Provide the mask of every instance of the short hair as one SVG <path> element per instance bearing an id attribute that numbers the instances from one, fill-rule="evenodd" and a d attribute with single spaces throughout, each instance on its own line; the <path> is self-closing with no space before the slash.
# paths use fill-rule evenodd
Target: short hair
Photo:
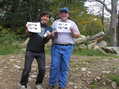
<path id="1" fill-rule="evenodd" d="M 40 18 L 47 15 L 47 17 L 48 15 L 50 19 L 51 15 L 50 16 L 49 12 L 43 12 L 38 15 L 38 20 L 42 19 Z"/>

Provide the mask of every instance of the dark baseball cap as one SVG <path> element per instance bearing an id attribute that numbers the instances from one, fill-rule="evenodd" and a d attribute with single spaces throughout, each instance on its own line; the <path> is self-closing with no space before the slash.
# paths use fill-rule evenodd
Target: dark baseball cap
<path id="1" fill-rule="evenodd" d="M 59 12 L 62 13 L 62 12 L 69 13 L 69 8 L 60 8 Z"/>

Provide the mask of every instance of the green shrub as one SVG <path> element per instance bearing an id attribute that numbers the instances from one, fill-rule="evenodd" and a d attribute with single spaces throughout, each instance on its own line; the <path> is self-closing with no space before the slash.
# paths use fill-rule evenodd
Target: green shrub
<path id="1" fill-rule="evenodd" d="M 75 49 L 74 52 L 75 55 L 84 56 L 107 56 L 101 52 L 97 50 L 89 49 Z"/>
<path id="2" fill-rule="evenodd" d="M 18 45 L 0 45 L 0 55 L 5 55 L 13 53 L 15 53 L 19 52 L 20 48 L 20 46 Z"/>
<path id="3" fill-rule="evenodd" d="M 19 44 L 21 39 L 20 36 L 15 34 L 16 33 L 10 30 L 11 29 L 6 29 L 0 28 L 0 34 L 1 32 L 0 37 L 0 55 L 3 55 L 17 52 L 20 48 L 20 45 Z"/>

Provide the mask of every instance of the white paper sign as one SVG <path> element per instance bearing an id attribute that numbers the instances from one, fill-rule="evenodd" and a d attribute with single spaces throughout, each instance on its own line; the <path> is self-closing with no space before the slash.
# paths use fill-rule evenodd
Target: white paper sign
<path id="1" fill-rule="evenodd" d="M 41 31 L 41 26 L 40 22 L 27 22 L 26 26 L 29 32 L 38 33 L 42 32 Z"/>
<path id="2" fill-rule="evenodd" d="M 56 31 L 59 32 L 72 32 L 70 30 L 71 24 L 70 23 L 66 23 L 61 22 L 57 23 L 56 27 Z"/>

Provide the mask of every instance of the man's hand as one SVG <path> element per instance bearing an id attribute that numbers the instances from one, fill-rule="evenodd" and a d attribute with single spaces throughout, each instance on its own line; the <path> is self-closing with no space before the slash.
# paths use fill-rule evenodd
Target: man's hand
<path id="1" fill-rule="evenodd" d="M 47 33 L 49 38 L 52 36 L 52 33 L 48 31 Z"/>
<path id="2" fill-rule="evenodd" d="M 27 25 L 25 25 L 25 29 L 26 33 L 29 33 Z"/>
<path id="3" fill-rule="evenodd" d="M 71 30 L 71 34 L 73 38 L 79 38 L 80 36 L 80 34 L 78 33 L 74 33 L 72 29 Z"/>
<path id="4" fill-rule="evenodd" d="M 51 36 L 53 37 L 57 37 L 57 31 L 55 29 L 52 33 L 51 31 Z"/>
<path id="5" fill-rule="evenodd" d="M 47 38 L 51 37 L 52 33 L 48 31 L 44 34 L 44 37 L 49 37 Z"/>

